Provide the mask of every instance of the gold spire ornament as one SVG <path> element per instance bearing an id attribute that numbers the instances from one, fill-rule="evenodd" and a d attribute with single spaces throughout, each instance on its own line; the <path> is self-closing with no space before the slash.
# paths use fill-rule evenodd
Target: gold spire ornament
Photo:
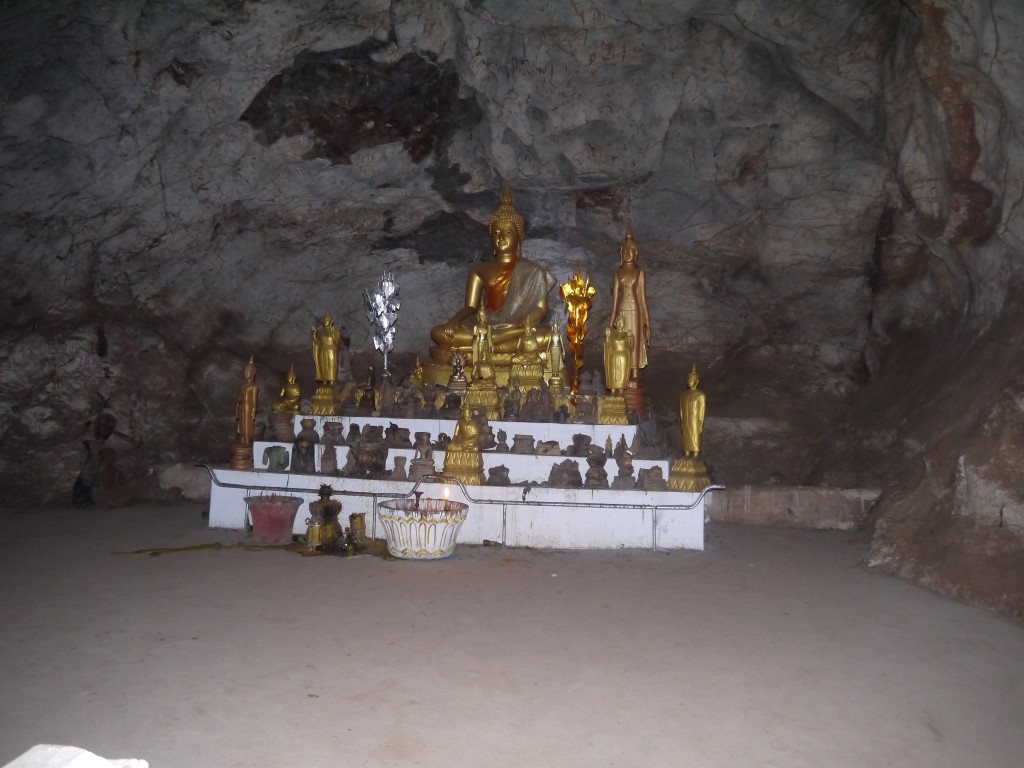
<path id="1" fill-rule="evenodd" d="M 566 331 L 573 360 L 572 370 L 570 374 L 570 392 L 573 397 L 579 394 L 580 380 L 580 371 L 583 365 L 584 339 L 587 332 L 586 324 L 593 297 L 597 291 L 590 283 L 589 277 L 585 277 L 578 270 L 559 290 L 566 304 L 567 316 L 567 324 Z"/>

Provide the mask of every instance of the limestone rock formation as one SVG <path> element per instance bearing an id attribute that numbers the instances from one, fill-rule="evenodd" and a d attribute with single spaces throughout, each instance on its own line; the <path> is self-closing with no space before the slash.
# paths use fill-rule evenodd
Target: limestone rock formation
<path id="1" fill-rule="evenodd" d="M 1016 612 L 1023 609 L 1024 591 L 975 589 L 962 573 L 934 577 L 936 554 L 919 542 L 944 540 L 969 564 L 974 540 L 1011 560 L 1022 551 L 1019 413 L 1020 254 L 1024 251 L 1023 63 L 1014 45 L 1024 30 L 1024 9 L 1014 0 L 798 3 L 713 0 L 522 3 L 518 0 L 369 0 L 329 5 L 308 0 L 89 4 L 40 0 L 0 8 L 0 233 L 4 322 L 0 330 L 0 470 L 4 503 L 65 502 L 82 460 L 81 436 L 99 412 L 110 411 L 133 440 L 119 464 L 138 496 L 159 496 L 161 471 L 176 464 L 225 460 L 232 431 L 233 394 L 242 362 L 255 353 L 263 392 L 271 392 L 294 362 L 301 381 L 311 380 L 307 328 L 327 309 L 346 330 L 357 353 L 370 345 L 360 297 L 384 266 L 397 274 L 406 297 L 396 353 L 424 352 L 428 329 L 455 311 L 467 262 L 487 256 L 486 219 L 506 178 L 527 221 L 526 254 L 561 277 L 583 269 L 597 286 L 609 286 L 626 220 L 632 220 L 646 271 L 653 325 L 650 382 L 670 381 L 698 361 L 711 405 L 705 450 L 718 478 L 727 483 L 825 483 L 880 487 L 874 559 L 885 567 Z M 666 419 L 677 390 L 647 386 Z M 598 294 L 591 316 L 594 328 L 606 322 L 611 300 Z"/>

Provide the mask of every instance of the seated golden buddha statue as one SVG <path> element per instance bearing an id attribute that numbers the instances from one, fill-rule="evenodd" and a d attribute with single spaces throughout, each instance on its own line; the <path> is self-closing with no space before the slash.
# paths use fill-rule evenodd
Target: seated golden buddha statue
<path id="1" fill-rule="evenodd" d="M 474 337 L 473 328 L 465 323 L 476 316 L 479 308 L 485 308 L 490 330 L 490 345 L 496 367 L 507 367 L 508 356 L 516 350 L 527 324 L 532 326 L 542 350 L 547 348 L 550 331 L 544 324 L 548 309 L 547 302 L 549 292 L 557 283 L 545 268 L 521 257 L 520 251 L 524 233 L 524 221 L 512 203 L 510 188 L 505 184 L 501 204 L 491 217 L 489 227 L 494 259 L 472 265 L 467 279 L 464 305 L 447 322 L 432 329 L 431 336 L 435 345 L 431 350 L 431 358 L 440 366 L 446 366 L 454 350 L 471 356 Z"/>
<path id="2" fill-rule="evenodd" d="M 517 350 L 510 358 L 511 366 L 509 376 L 510 383 L 525 391 L 541 388 L 544 375 L 544 370 L 540 353 L 541 346 L 538 340 L 536 331 L 527 319 Z"/>
<path id="3" fill-rule="evenodd" d="M 286 382 L 281 389 L 279 397 L 272 405 L 272 412 L 277 413 L 289 413 L 298 414 L 300 410 L 301 396 L 301 390 L 297 380 L 294 365 L 292 365 L 287 376 Z"/>

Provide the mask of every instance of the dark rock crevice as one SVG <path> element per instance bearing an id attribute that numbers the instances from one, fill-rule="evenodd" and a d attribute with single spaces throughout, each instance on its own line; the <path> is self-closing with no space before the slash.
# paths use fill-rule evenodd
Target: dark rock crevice
<path id="1" fill-rule="evenodd" d="M 308 135 L 314 145 L 306 157 L 323 157 L 334 163 L 348 163 L 355 151 L 385 143 L 401 142 L 413 161 L 417 163 L 442 148 L 454 130 L 469 128 L 480 121 L 480 112 L 471 101 L 458 98 L 458 77 L 450 61 L 438 63 L 431 55 L 410 53 L 393 62 L 379 61 L 372 55 L 382 52 L 383 44 L 372 40 L 362 45 L 337 51 L 301 53 L 292 65 L 272 78 L 239 118 L 253 127 L 260 142 L 269 145 L 286 136 Z"/>

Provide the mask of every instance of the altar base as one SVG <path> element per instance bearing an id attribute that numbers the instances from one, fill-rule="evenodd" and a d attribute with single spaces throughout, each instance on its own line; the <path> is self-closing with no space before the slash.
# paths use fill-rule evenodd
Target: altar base
<path id="1" fill-rule="evenodd" d="M 468 497 L 459 485 L 424 483 L 418 487 L 432 497 L 443 497 L 446 488 L 452 501 L 468 503 L 470 510 L 457 538 L 458 544 L 481 545 L 486 539 L 506 546 L 557 549 L 704 549 L 705 495 L 696 493 L 625 491 L 531 487 L 525 495 L 523 486 L 487 486 L 467 488 Z M 385 536 L 378 508 L 379 502 L 392 498 L 405 498 L 414 485 L 410 482 L 329 477 L 234 470 L 223 468 L 209 468 L 212 481 L 209 527 L 243 530 L 245 522 L 245 497 L 268 487 L 280 487 L 280 491 L 312 501 L 317 500 L 319 486 L 325 482 L 334 488 L 333 498 L 342 499 L 346 510 L 366 513 L 367 536 L 381 541 Z M 292 532 L 301 536 L 307 531 L 301 508 Z M 507 461 L 512 454 L 502 454 Z"/>
<path id="2" fill-rule="evenodd" d="M 469 514 L 458 536 L 459 543 L 481 545 L 485 539 L 510 546 L 567 549 L 612 549 L 616 548 L 703 549 L 706 487 L 701 492 L 624 489 L 558 489 L 538 485 L 548 479 L 552 465 L 566 459 L 560 455 L 518 454 L 488 450 L 481 452 L 484 473 L 499 466 L 507 467 L 514 481 L 531 485 L 491 486 L 463 486 L 426 480 L 418 487 L 428 497 L 444 497 L 446 488 L 452 500 L 470 504 Z M 261 441 L 255 444 L 256 468 L 208 467 L 212 481 L 209 520 L 210 528 L 245 529 L 247 496 L 271 493 L 293 496 L 316 502 L 321 484 L 328 484 L 348 512 L 365 513 L 369 536 L 380 540 L 385 535 L 377 516 L 378 503 L 388 499 L 409 497 L 416 483 L 406 480 L 345 478 L 308 472 L 273 472 L 262 458 L 270 446 L 290 447 L 290 443 Z M 586 433 L 595 445 L 621 441 L 631 445 L 639 428 L 635 425 L 568 424 L 495 421 L 490 426 L 511 435 L 522 433 L 536 442 L 557 442 L 563 449 L 572 445 L 574 434 Z M 385 428 L 393 421 L 413 433 L 454 434 L 455 421 L 438 419 L 396 419 L 359 416 L 337 416 L 347 433 L 353 422 L 365 429 L 373 424 Z M 411 448 L 389 448 L 385 469 L 393 469 L 398 456 L 413 462 L 417 452 Z M 670 460 L 633 458 L 636 470 L 658 467 L 668 476 Z M 444 466 L 445 450 L 435 448 L 432 459 L 423 458 L 424 469 Z M 300 509 L 292 532 L 304 535 L 306 514 Z M 350 450 L 348 446 L 336 446 L 339 465 L 344 463 Z M 324 446 L 315 444 L 314 449 L 318 467 Z M 314 417 L 322 428 L 323 417 Z"/>
<path id="3" fill-rule="evenodd" d="M 495 380 L 478 380 L 471 383 L 463 398 L 463 403 L 469 407 L 472 412 L 483 411 L 489 421 L 498 420 L 501 416 L 501 403 Z"/>
<path id="4" fill-rule="evenodd" d="M 473 453 L 469 452 L 461 453 L 447 451 L 443 471 L 443 476 L 454 478 L 467 485 L 481 486 L 485 484 L 485 478 L 483 472 L 483 461 L 480 452 Z"/>

